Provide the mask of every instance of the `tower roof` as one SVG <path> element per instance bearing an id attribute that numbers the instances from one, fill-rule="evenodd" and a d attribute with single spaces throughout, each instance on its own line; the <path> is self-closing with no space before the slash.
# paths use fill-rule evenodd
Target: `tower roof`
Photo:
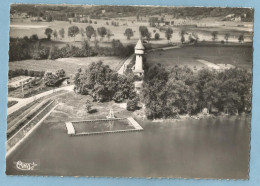
<path id="1" fill-rule="evenodd" d="M 145 49 L 141 40 L 142 39 L 139 39 L 135 47 L 135 49 L 144 50 Z"/>

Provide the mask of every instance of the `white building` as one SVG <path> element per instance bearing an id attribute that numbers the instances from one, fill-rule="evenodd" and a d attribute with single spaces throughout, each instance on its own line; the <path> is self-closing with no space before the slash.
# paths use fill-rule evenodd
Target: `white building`
<path id="1" fill-rule="evenodd" d="M 142 76 L 143 76 L 144 72 L 143 67 L 143 59 L 144 51 L 145 49 L 141 40 L 142 39 L 139 39 L 135 47 L 135 51 L 136 57 L 135 66 L 133 71 L 135 75 Z"/>

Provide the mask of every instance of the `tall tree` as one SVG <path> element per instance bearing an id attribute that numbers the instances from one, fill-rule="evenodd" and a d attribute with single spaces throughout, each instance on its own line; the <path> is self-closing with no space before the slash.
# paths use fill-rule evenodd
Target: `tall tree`
<path id="1" fill-rule="evenodd" d="M 130 39 L 134 34 L 133 35 L 133 30 L 131 28 L 127 28 L 125 31 L 124 35 L 127 37 L 127 40 L 131 40 Z"/>
<path id="2" fill-rule="evenodd" d="M 139 26 L 139 29 L 140 35 L 142 38 L 147 37 L 147 36 L 149 32 L 147 27 L 145 26 Z"/>
<path id="3" fill-rule="evenodd" d="M 106 35 L 109 42 L 110 39 L 112 35 L 113 37 L 113 35 L 110 29 L 107 29 L 107 34 Z"/>
<path id="4" fill-rule="evenodd" d="M 238 38 L 239 43 L 242 44 L 244 41 L 244 35 L 242 34 L 240 34 Z"/>
<path id="5" fill-rule="evenodd" d="M 228 33 L 226 33 L 224 37 L 226 41 L 227 44 L 230 36 L 230 34 Z"/>
<path id="6" fill-rule="evenodd" d="M 155 33 L 155 37 L 154 35 L 155 39 L 155 40 L 159 40 L 160 38 L 160 34 L 159 33 Z"/>
<path id="7" fill-rule="evenodd" d="M 165 37 L 167 38 L 168 42 L 169 42 L 172 36 L 173 32 L 172 28 L 167 28 L 166 32 L 165 33 Z"/>
<path id="8" fill-rule="evenodd" d="M 58 36 L 58 34 L 56 30 L 54 30 L 53 35 L 54 39 L 56 40 Z"/>
<path id="9" fill-rule="evenodd" d="M 98 35 L 101 37 L 100 39 L 102 42 L 104 37 L 107 33 L 107 29 L 104 27 L 101 27 L 97 28 Z"/>
<path id="10" fill-rule="evenodd" d="M 75 36 L 79 34 L 79 28 L 76 26 L 72 26 L 68 28 L 68 36 L 70 37 L 74 37 L 74 42 L 75 40 Z"/>
<path id="11" fill-rule="evenodd" d="M 217 31 L 213 31 L 211 35 L 212 35 L 212 40 L 215 41 L 218 39 L 218 32 Z"/>
<path id="12" fill-rule="evenodd" d="M 84 39 L 85 33 L 84 29 L 82 27 L 80 30 L 81 37 L 82 35 L 82 41 Z"/>
<path id="13" fill-rule="evenodd" d="M 51 40 L 51 36 L 53 31 L 51 28 L 46 28 L 45 31 L 44 35 L 45 34 L 47 36 L 48 40 Z"/>
<path id="14" fill-rule="evenodd" d="M 61 28 L 59 31 L 60 38 L 64 38 L 65 34 L 65 32 L 64 28 Z"/>
<path id="15" fill-rule="evenodd" d="M 89 41 L 91 38 L 95 33 L 95 31 L 93 27 L 89 25 L 89 26 L 86 27 L 86 35 L 88 38 Z"/>
<path id="16" fill-rule="evenodd" d="M 186 31 L 182 30 L 181 30 L 179 34 L 180 34 L 181 38 L 181 43 L 183 44 L 185 41 L 185 37 Z"/>

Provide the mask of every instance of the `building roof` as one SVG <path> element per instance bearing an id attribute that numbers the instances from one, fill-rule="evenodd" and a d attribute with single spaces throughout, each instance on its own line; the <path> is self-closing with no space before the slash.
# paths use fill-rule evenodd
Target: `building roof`
<path id="1" fill-rule="evenodd" d="M 139 39 L 135 47 L 135 49 L 145 50 L 143 49 L 145 49 L 141 40 L 142 39 Z"/>

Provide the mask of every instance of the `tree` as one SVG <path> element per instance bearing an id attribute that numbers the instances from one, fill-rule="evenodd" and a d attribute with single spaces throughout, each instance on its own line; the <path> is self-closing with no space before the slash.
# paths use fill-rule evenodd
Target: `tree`
<path id="1" fill-rule="evenodd" d="M 84 29 L 82 27 L 80 30 L 81 37 L 82 35 L 82 41 L 84 39 L 85 33 Z"/>
<path id="2" fill-rule="evenodd" d="M 113 35 L 110 29 L 107 29 L 107 34 L 106 35 L 109 42 L 110 39 L 112 35 L 113 37 Z"/>
<path id="3" fill-rule="evenodd" d="M 39 40 L 38 35 L 36 34 L 34 34 L 30 36 L 30 40 L 34 42 Z"/>
<path id="4" fill-rule="evenodd" d="M 159 40 L 160 38 L 160 34 L 158 33 L 156 33 L 154 37 L 155 37 L 155 40 Z"/>
<path id="5" fill-rule="evenodd" d="M 167 99 L 166 101 L 167 93 L 166 84 L 168 80 L 168 72 L 161 65 L 157 64 L 149 68 L 147 72 L 144 77 L 142 93 L 141 94 L 141 99 L 144 104 L 145 104 L 146 108 L 146 114 L 148 118 L 153 118 L 151 119 L 160 118 L 166 115 L 166 111 Z"/>
<path id="6" fill-rule="evenodd" d="M 62 78 L 66 77 L 66 72 L 62 69 L 56 71 L 56 76 L 60 78 Z"/>
<path id="7" fill-rule="evenodd" d="M 185 36 L 186 32 L 183 30 L 182 29 L 180 33 L 179 33 L 181 37 L 181 43 L 183 44 L 185 41 Z"/>
<path id="8" fill-rule="evenodd" d="M 132 29 L 131 28 L 127 28 L 125 31 L 124 35 L 127 37 L 127 41 L 128 39 L 129 41 L 134 34 Z"/>
<path id="9" fill-rule="evenodd" d="M 150 42 L 151 38 L 151 34 L 152 33 L 148 32 L 147 37 L 148 44 Z"/>
<path id="10" fill-rule="evenodd" d="M 55 30 L 54 29 L 53 36 L 56 41 L 58 34 L 56 30 Z"/>
<path id="11" fill-rule="evenodd" d="M 227 44 L 230 36 L 230 34 L 228 33 L 226 33 L 224 37 L 226 41 Z"/>
<path id="12" fill-rule="evenodd" d="M 76 26 L 72 26 L 68 28 L 68 36 L 70 37 L 74 37 L 74 42 L 75 40 L 75 36 L 79 34 L 79 28 Z"/>
<path id="13" fill-rule="evenodd" d="M 93 107 L 91 100 L 89 98 L 86 100 L 85 107 L 88 113 L 92 110 L 92 105 Z"/>
<path id="14" fill-rule="evenodd" d="M 123 101 L 124 100 L 124 96 L 123 91 L 118 91 L 114 94 L 113 99 L 116 103 L 119 103 Z"/>
<path id="15" fill-rule="evenodd" d="M 138 104 L 137 99 L 131 99 L 133 100 L 128 100 L 127 103 L 127 110 L 130 111 L 135 111 L 137 107 L 137 102 Z"/>
<path id="16" fill-rule="evenodd" d="M 152 27 L 156 27 L 156 24 L 154 24 L 159 22 L 159 21 L 158 17 L 150 17 L 149 20 L 149 25 Z"/>
<path id="17" fill-rule="evenodd" d="M 213 31 L 211 35 L 212 35 L 212 40 L 215 41 L 218 39 L 218 32 L 217 31 Z"/>
<path id="18" fill-rule="evenodd" d="M 45 34 L 47 36 L 48 40 L 51 40 L 51 35 L 53 31 L 51 28 L 46 28 L 45 31 L 44 35 Z"/>
<path id="19" fill-rule="evenodd" d="M 102 38 L 100 40 L 102 41 L 104 37 L 107 33 L 107 31 L 105 27 L 101 27 L 97 28 L 98 35 Z"/>
<path id="20" fill-rule="evenodd" d="M 86 29 L 86 35 L 88 38 L 88 40 L 90 40 L 93 34 L 94 36 L 95 32 L 95 31 L 93 27 L 91 26 L 87 26 Z"/>
<path id="21" fill-rule="evenodd" d="M 242 44 L 244 41 L 244 35 L 242 34 L 240 34 L 238 38 L 239 43 Z"/>
<path id="22" fill-rule="evenodd" d="M 167 28 L 166 32 L 165 33 L 165 37 L 167 38 L 168 42 L 168 44 L 170 39 L 171 39 L 173 32 L 174 31 L 170 28 Z"/>
<path id="23" fill-rule="evenodd" d="M 62 28 L 59 30 L 59 34 L 61 38 L 64 38 L 65 32 L 64 28 Z"/>
<path id="24" fill-rule="evenodd" d="M 193 33 L 189 35 L 189 42 L 192 43 L 197 43 L 199 39 L 198 35 L 196 34 L 198 33 L 192 32 Z"/>
<path id="25" fill-rule="evenodd" d="M 139 31 L 142 38 L 147 37 L 149 32 L 147 27 L 145 26 L 139 26 Z"/>
<path id="26" fill-rule="evenodd" d="M 56 75 L 50 72 L 46 72 L 43 79 L 44 81 L 44 85 L 47 86 L 53 87 L 57 85 L 57 82 L 59 79 Z"/>
<path id="27" fill-rule="evenodd" d="M 47 15 L 46 21 L 49 22 L 53 21 L 53 17 L 51 15 Z"/>

